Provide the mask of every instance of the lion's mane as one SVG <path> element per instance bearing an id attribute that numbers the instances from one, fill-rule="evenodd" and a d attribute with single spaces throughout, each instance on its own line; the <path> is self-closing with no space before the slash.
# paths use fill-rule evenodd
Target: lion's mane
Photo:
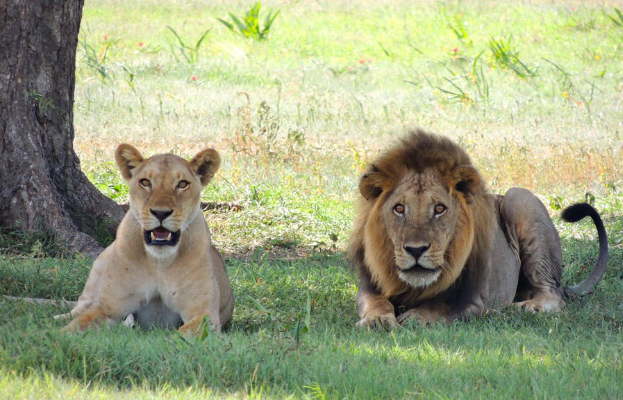
<path id="1" fill-rule="evenodd" d="M 360 276 L 368 276 L 375 290 L 391 299 L 399 298 L 401 305 L 414 304 L 429 299 L 451 287 L 460 279 L 469 278 L 468 266 L 485 260 L 492 250 L 493 228 L 497 222 L 494 204 L 477 172 L 477 182 L 468 188 L 462 187 L 463 183 L 455 179 L 452 172 L 459 166 L 473 167 L 470 158 L 464 150 L 447 138 L 417 130 L 410 132 L 395 146 L 379 156 L 362 177 L 359 185 L 361 196 L 358 201 L 357 213 L 348 249 L 348 255 L 352 265 Z M 424 288 L 412 288 L 399 278 L 395 268 L 393 239 L 389 235 L 380 214 L 381 206 L 406 174 L 410 172 L 420 173 L 432 168 L 444 183 L 451 194 L 459 199 L 461 213 L 455 234 L 445 256 L 448 267 L 437 281 Z"/>

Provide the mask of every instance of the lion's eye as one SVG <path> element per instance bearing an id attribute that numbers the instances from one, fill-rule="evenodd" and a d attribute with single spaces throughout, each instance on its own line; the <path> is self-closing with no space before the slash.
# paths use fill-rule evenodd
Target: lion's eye
<path id="1" fill-rule="evenodd" d="M 445 205 L 441 204 L 437 204 L 434 208 L 434 212 L 436 216 L 439 216 L 445 213 L 447 209 Z"/>
<path id="2" fill-rule="evenodd" d="M 177 184 L 177 188 L 182 189 L 184 189 L 188 187 L 190 183 L 188 181 L 182 180 Z"/>
<path id="3" fill-rule="evenodd" d="M 140 185 L 145 188 L 150 188 L 151 186 L 151 182 L 147 179 L 141 179 L 139 182 Z"/>
<path id="4" fill-rule="evenodd" d="M 403 204 L 398 203 L 398 204 L 395 205 L 393 209 L 395 213 L 400 215 L 404 214 L 405 210 L 405 208 Z"/>

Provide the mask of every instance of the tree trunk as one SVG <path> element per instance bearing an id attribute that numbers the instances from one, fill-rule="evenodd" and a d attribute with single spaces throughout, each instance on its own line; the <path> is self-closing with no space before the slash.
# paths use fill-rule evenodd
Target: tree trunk
<path id="1" fill-rule="evenodd" d="M 47 231 L 53 234 L 56 241 L 67 245 L 70 249 L 95 256 L 103 249 L 89 234 L 105 227 L 113 231 L 123 215 L 121 208 L 95 188 L 81 171 L 78 158 L 73 149 L 73 112 L 76 54 L 78 35 L 84 0 L 1 0 L 0 8 L 0 226 L 15 228 L 29 232 Z"/>

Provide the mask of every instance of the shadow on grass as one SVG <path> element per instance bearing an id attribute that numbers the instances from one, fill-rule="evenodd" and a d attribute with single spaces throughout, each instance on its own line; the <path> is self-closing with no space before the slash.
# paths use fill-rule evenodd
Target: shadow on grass
<path id="1" fill-rule="evenodd" d="M 60 378 L 88 384 L 94 382 L 112 389 L 209 388 L 219 394 L 243 397 L 388 398 L 457 398 L 472 393 L 474 397 L 617 397 L 620 384 L 623 315 L 614 305 L 623 303 L 623 289 L 619 265 L 623 252 L 616 247 L 611 253 L 611 267 L 595 293 L 575 300 L 560 314 L 539 315 L 527 314 L 511 308 L 492 312 L 481 318 L 450 326 L 410 327 L 391 332 L 369 332 L 353 328 L 357 319 L 354 304 L 356 281 L 348 269 L 344 254 L 323 253 L 290 260 L 275 260 L 266 252 L 250 259 L 230 257 L 226 262 L 236 297 L 233 323 L 221 335 L 211 334 L 204 340 L 185 340 L 173 331 L 156 330 L 142 331 L 118 327 L 71 336 L 60 332 L 62 322 L 51 319 L 60 309 L 0 301 L 0 364 L 5 369 L 27 375 L 48 373 Z M 82 288 L 90 267 L 90 260 L 22 258 L 0 259 L 0 281 L 6 294 L 75 299 Z M 566 238 L 563 242 L 566 269 L 564 282 L 584 274 L 582 265 L 593 267 L 597 252 L 595 243 Z M 296 328 L 305 319 L 308 297 L 311 310 L 308 331 Z"/>

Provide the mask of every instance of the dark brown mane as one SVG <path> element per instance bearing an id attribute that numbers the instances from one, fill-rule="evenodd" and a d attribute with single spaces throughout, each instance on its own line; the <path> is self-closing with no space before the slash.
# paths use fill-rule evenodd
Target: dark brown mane
<path id="1" fill-rule="evenodd" d="M 470 254 L 467 264 L 478 262 L 480 257 L 490 251 L 492 240 L 492 229 L 496 222 L 492 198 L 488 195 L 484 184 L 466 152 L 455 143 L 448 138 L 428 133 L 420 129 L 410 131 L 393 146 L 379 156 L 371 165 L 360 181 L 359 188 L 362 196 L 359 200 L 357 214 L 348 250 L 351 263 L 361 276 L 369 276 L 369 282 L 381 292 L 390 296 L 402 293 L 412 298 L 422 300 L 437 293 L 450 283 L 442 279 L 424 290 L 419 289 L 407 294 L 410 290 L 405 283 L 398 279 L 394 266 L 393 239 L 389 238 L 379 216 L 379 206 L 395 188 L 408 172 L 422 172 L 433 169 L 451 193 L 461 198 L 464 211 L 473 225 L 469 230 L 473 235 L 473 241 L 465 237 L 455 237 L 454 248 Z M 366 231 L 369 238 L 374 237 L 377 239 L 366 242 L 363 237 Z M 464 266 L 449 263 L 460 271 Z M 456 258 L 450 251 L 449 259 Z M 465 243 L 466 248 L 458 243 Z"/>
<path id="2" fill-rule="evenodd" d="M 380 172 L 384 178 L 382 188 L 394 187 L 407 171 L 421 172 L 426 169 L 432 168 L 437 170 L 442 176 L 450 173 L 451 170 L 460 165 L 472 165 L 471 160 L 465 151 L 452 141 L 445 137 L 428 133 L 422 130 L 418 129 L 409 131 L 397 144 L 380 155 L 372 164 L 370 168 L 370 172 Z"/>

